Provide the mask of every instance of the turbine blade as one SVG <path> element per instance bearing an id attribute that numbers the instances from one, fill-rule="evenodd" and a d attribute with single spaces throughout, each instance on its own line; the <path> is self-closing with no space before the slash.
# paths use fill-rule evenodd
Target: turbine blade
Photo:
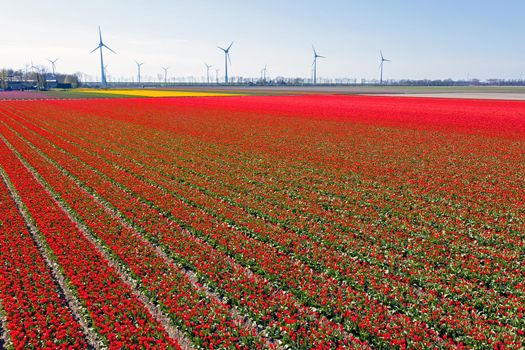
<path id="1" fill-rule="evenodd" d="M 117 53 L 114 51 L 106 45 L 102 43 L 101 47 L 102 46 L 106 48 L 110 51 L 114 53 L 115 54 Z"/>
<path id="2" fill-rule="evenodd" d="M 317 53 L 315 49 L 314 45 L 312 45 L 313 53 L 314 51 L 314 56 L 317 57 Z"/>
<path id="3" fill-rule="evenodd" d="M 232 66 L 231 59 L 229 52 L 226 53 L 228 60 L 228 61 L 231 67 L 231 64 Z"/>
<path id="4" fill-rule="evenodd" d="M 219 49 L 225 52 L 227 51 L 227 50 L 219 46 L 217 46 Z"/>
<path id="5" fill-rule="evenodd" d="M 92 53 L 101 48 L 100 44 L 99 46 L 98 46 L 89 53 Z"/>
<path id="6" fill-rule="evenodd" d="M 102 40 L 101 28 L 99 24 L 99 29 L 98 27 L 99 31 L 99 37 L 100 43 L 104 42 Z"/>
<path id="7" fill-rule="evenodd" d="M 319 55 L 316 57 L 321 58 L 327 58 L 324 56 Z"/>
<path id="8" fill-rule="evenodd" d="M 232 46 L 234 42 L 232 41 L 231 43 L 226 50 L 227 51 L 229 51 Z"/>
<path id="9" fill-rule="evenodd" d="M 383 53 L 382 55 L 382 50 L 380 50 L 380 54 L 381 60 L 384 60 Z"/>

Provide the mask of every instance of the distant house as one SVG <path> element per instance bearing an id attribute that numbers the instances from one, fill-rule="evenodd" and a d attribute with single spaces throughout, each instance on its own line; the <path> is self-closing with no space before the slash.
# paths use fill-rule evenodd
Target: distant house
<path id="1" fill-rule="evenodd" d="M 58 74 L 56 75 L 56 79 L 54 82 L 54 87 L 64 89 L 76 88 L 79 84 L 79 80 L 77 76 L 75 75 Z"/>
<path id="2" fill-rule="evenodd" d="M 36 82 L 32 81 L 8 81 L 7 80 L 6 85 L 7 83 L 6 90 L 24 90 L 35 89 L 36 87 Z"/>
<path id="3" fill-rule="evenodd" d="M 72 84 L 70 83 L 57 83 L 56 86 L 56 88 L 63 89 L 69 89 L 73 88 Z"/>

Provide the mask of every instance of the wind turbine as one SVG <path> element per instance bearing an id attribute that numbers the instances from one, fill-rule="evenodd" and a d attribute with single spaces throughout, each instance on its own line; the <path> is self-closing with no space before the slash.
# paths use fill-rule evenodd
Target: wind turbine
<path id="1" fill-rule="evenodd" d="M 116 54 L 113 50 L 103 43 L 101 31 L 100 26 L 99 27 L 99 44 L 96 48 L 91 51 L 91 53 L 95 52 L 96 50 L 100 50 L 100 54 L 101 72 L 101 85 L 106 88 L 107 84 L 103 59 L 103 49 L 104 47 L 113 53 Z"/>
<path id="2" fill-rule="evenodd" d="M 384 84 L 383 83 L 383 68 L 384 62 L 391 62 L 391 60 L 387 59 L 385 59 L 383 55 L 381 49 L 380 51 L 380 85 Z"/>
<path id="3" fill-rule="evenodd" d="M 169 68 L 170 67 L 162 67 L 162 68 L 164 71 L 164 83 L 167 84 L 167 72 Z"/>
<path id="4" fill-rule="evenodd" d="M 209 71 L 210 73 L 210 68 L 214 66 L 213 65 L 209 65 L 206 63 L 203 64 L 206 66 L 207 76 L 207 83 L 209 86 L 210 82 L 210 76 Z"/>
<path id="5" fill-rule="evenodd" d="M 141 82 L 141 67 L 144 63 L 145 62 L 140 63 L 137 61 L 134 62 L 137 64 L 138 74 L 138 84 L 142 83 Z"/>
<path id="6" fill-rule="evenodd" d="M 55 78 L 55 71 L 56 67 L 55 63 L 60 59 L 58 58 L 54 59 L 56 60 L 46 59 L 51 63 L 53 75 Z"/>
<path id="7" fill-rule="evenodd" d="M 317 59 L 320 58 L 327 58 L 324 56 L 318 55 L 316 51 L 314 46 L 312 44 L 313 54 L 314 52 L 313 70 L 313 84 L 316 85 L 317 81 Z"/>
<path id="8" fill-rule="evenodd" d="M 34 65 L 32 59 L 31 61 L 31 65 L 30 67 L 33 74 L 35 72 L 35 68 L 36 69 L 38 73 L 38 68 L 35 66 Z"/>
<path id="9" fill-rule="evenodd" d="M 111 77 L 108 72 L 108 68 L 109 64 L 105 64 L 104 66 L 104 70 L 107 77 L 108 77 L 108 81 L 110 77 Z"/>
<path id="10" fill-rule="evenodd" d="M 263 78 L 263 83 L 267 82 L 266 81 L 267 69 L 267 65 L 265 65 L 265 67 L 261 70 L 262 80 Z"/>
<path id="11" fill-rule="evenodd" d="M 43 68 L 41 72 L 41 70 L 39 67 L 35 66 L 34 65 L 32 59 L 31 62 L 31 69 L 33 74 L 33 78 L 36 79 L 38 89 L 42 89 L 45 88 L 46 84 L 46 81 L 45 72 Z M 36 77 L 35 74 L 35 69 L 36 71 Z"/>
<path id="12" fill-rule="evenodd" d="M 230 45 L 225 49 L 219 46 L 217 47 L 224 52 L 225 56 L 225 83 L 228 84 L 228 62 L 229 62 L 231 66 L 231 60 L 230 58 L 229 51 L 232 46 L 234 42 L 232 41 Z"/>

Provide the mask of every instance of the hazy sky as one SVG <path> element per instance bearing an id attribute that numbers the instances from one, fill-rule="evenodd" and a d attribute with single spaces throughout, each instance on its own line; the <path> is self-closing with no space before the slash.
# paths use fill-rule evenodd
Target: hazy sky
<path id="1" fill-rule="evenodd" d="M 58 57 L 57 70 L 63 72 L 84 72 L 94 77 L 99 75 L 99 55 L 88 53 L 98 45 L 97 25 L 101 25 L 105 43 L 118 53 L 105 53 L 109 74 L 114 79 L 136 75 L 135 59 L 143 62 L 142 75 L 157 78 L 162 66 L 170 66 L 169 76 L 205 76 L 204 62 L 216 65 L 223 76 L 224 66 L 223 53 L 216 48 L 234 42 L 231 53 L 233 75 L 258 76 L 266 63 L 270 76 L 309 77 L 312 63 L 312 43 L 326 59 L 319 61 L 318 76 L 325 77 L 378 78 L 379 49 L 393 62 L 385 65 L 385 78 L 443 78 L 519 78 L 525 71 L 525 1 L 521 0 L 285 0 L 46 0 L 0 0 L 2 16 L 0 35 L 0 67 L 22 67 L 32 59 L 35 65 L 48 64 L 45 58 Z"/>

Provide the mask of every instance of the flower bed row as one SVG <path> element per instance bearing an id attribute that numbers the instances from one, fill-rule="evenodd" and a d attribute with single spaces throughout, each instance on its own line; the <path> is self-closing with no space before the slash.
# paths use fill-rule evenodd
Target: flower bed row
<path id="1" fill-rule="evenodd" d="M 97 331 L 105 346 L 114 347 L 126 346 L 131 347 L 156 346 L 163 347 L 177 347 L 176 341 L 170 338 L 159 323 L 155 321 L 143 305 L 135 296 L 130 289 L 119 277 L 113 268 L 109 266 L 94 246 L 89 243 L 83 235 L 34 177 L 23 165 L 2 140 L 0 144 L 0 153 L 2 157 L 2 165 L 14 188 L 19 194 L 24 205 L 39 231 L 40 238 L 47 245 L 43 248 L 48 258 L 58 265 L 61 272 L 67 279 L 68 286 L 82 303 L 86 311 L 82 315 L 88 325 Z"/>
<path id="2" fill-rule="evenodd" d="M 58 348 L 70 346 L 80 348 L 86 347 L 87 343 L 79 323 L 75 320 L 59 287 L 52 275 L 32 237 L 15 203 L 9 194 L 9 190 L 0 177 L 0 266 L 0 294 L 1 306 L 5 314 L 6 323 L 11 345 L 15 348 L 31 347 L 36 348 Z M 2 162 L 0 160 L 0 172 L 4 173 Z"/>

